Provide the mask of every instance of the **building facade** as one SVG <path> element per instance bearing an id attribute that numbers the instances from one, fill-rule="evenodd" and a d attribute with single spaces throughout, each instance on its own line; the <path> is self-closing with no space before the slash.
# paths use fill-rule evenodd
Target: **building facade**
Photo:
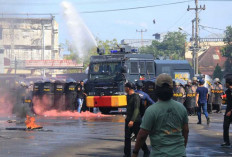
<path id="1" fill-rule="evenodd" d="M 5 71 L 11 69 L 15 67 L 16 60 L 18 66 L 27 60 L 59 60 L 60 58 L 59 46 L 58 35 L 58 25 L 53 16 L 52 16 L 48 18 L 6 18 L 4 17 L 0 18 L 0 49 L 3 54 L 1 57 L 1 62 L 3 59 L 3 55 L 10 65 L 5 63 L 4 67 Z M 3 68 L 1 67 L 1 73 Z"/>

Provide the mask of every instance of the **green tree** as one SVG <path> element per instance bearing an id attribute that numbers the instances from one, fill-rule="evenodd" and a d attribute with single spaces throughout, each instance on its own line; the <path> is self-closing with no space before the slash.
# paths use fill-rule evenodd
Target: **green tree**
<path id="1" fill-rule="evenodd" d="M 225 73 L 232 73 L 232 27 L 230 26 L 228 26 L 225 31 L 225 36 L 223 40 L 226 45 L 227 46 L 224 46 L 221 50 L 223 56 L 227 57 L 227 61 L 225 63 Z"/>
<path id="2" fill-rule="evenodd" d="M 162 42 L 154 41 L 153 40 L 152 45 L 144 47 L 143 46 L 140 50 L 141 53 L 150 53 L 154 55 L 156 57 L 166 57 L 172 59 L 184 59 L 185 53 L 186 34 L 184 34 L 180 32 L 168 32 L 165 36 L 163 41 Z"/>
<path id="3" fill-rule="evenodd" d="M 221 80 L 223 77 L 223 73 L 220 66 L 217 64 L 217 66 L 216 66 L 213 74 L 213 78 L 219 78 Z"/>
<path id="4" fill-rule="evenodd" d="M 104 41 L 102 40 L 97 39 L 98 47 L 100 48 L 104 48 L 105 50 L 105 54 L 110 54 L 110 50 L 111 50 L 118 46 L 118 44 L 117 39 L 109 40 Z"/>

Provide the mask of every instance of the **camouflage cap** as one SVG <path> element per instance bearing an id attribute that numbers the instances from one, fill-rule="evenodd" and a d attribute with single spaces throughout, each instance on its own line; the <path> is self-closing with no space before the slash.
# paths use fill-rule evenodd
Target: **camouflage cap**
<path id="1" fill-rule="evenodd" d="M 219 78 L 215 78 L 214 81 L 214 83 L 220 82 L 220 79 Z"/>
<path id="2" fill-rule="evenodd" d="M 162 74 L 161 74 L 157 77 L 156 82 L 156 86 L 162 87 L 164 85 L 162 84 L 167 84 L 172 87 L 173 87 L 173 81 L 170 75 L 169 75 L 165 73 L 164 73 Z"/>
<path id="3" fill-rule="evenodd" d="M 187 83 L 192 83 L 192 81 L 191 80 L 187 80 Z"/>
<path id="4" fill-rule="evenodd" d="M 197 77 L 193 77 L 192 79 L 193 81 L 197 81 Z"/>

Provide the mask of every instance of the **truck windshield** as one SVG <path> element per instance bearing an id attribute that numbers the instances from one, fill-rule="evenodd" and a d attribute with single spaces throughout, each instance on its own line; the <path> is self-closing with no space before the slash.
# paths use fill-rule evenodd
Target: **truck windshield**
<path id="1" fill-rule="evenodd" d="M 90 65 L 89 75 L 89 79 L 92 80 L 104 80 L 115 79 L 116 75 L 120 73 L 121 67 L 121 62 L 114 62 L 108 63 L 110 62 L 105 62 L 103 63 L 94 63 Z"/>

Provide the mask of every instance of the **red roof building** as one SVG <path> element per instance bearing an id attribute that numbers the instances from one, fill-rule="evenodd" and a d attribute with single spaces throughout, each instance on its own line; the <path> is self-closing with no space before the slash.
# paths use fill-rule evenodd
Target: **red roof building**
<path id="1" fill-rule="evenodd" d="M 220 51 L 221 47 L 219 46 L 211 46 L 208 50 L 199 57 L 199 71 L 203 74 L 209 75 L 212 76 L 216 66 L 217 66 L 217 64 L 223 69 L 224 69 L 224 65 L 227 58 L 222 56 L 221 52 Z"/>

